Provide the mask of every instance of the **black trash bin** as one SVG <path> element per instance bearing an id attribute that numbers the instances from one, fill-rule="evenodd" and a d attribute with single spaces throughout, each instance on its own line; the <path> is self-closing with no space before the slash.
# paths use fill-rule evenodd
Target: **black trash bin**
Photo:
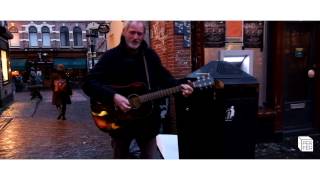
<path id="1" fill-rule="evenodd" d="M 215 88 L 204 90 L 196 90 L 190 98 L 176 97 L 176 112 L 179 153 L 179 158 L 184 159 L 212 159 L 221 158 L 225 159 L 229 158 L 236 159 L 241 158 L 243 159 L 254 158 L 255 142 L 255 133 L 256 119 L 258 107 L 258 90 L 259 85 L 256 79 L 230 63 L 222 61 L 212 61 L 198 70 L 188 75 L 187 78 L 194 79 L 206 72 L 217 81 L 223 82 L 224 88 Z"/>

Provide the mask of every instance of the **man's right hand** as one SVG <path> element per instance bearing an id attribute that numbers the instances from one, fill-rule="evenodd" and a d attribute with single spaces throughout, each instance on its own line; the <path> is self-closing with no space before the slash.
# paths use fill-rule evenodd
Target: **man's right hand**
<path id="1" fill-rule="evenodd" d="M 115 106 L 121 110 L 121 111 L 126 112 L 130 110 L 131 108 L 130 104 L 127 98 L 119 94 L 115 94 L 113 100 L 115 104 Z"/>

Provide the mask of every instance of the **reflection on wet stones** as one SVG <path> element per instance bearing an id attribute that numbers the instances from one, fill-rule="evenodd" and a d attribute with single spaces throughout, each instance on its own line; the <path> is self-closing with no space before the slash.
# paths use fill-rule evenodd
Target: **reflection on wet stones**
<path id="1" fill-rule="evenodd" d="M 51 103 L 51 91 L 47 91 L 41 92 L 45 101 L 41 101 L 38 109 L 34 117 L 30 117 L 33 111 L 34 103 L 29 100 L 29 94 L 26 92 L 16 93 L 15 102 L 1 114 L 4 115 L 11 115 L 16 118 L 5 129 L 0 135 L 0 158 L 3 159 L 110 159 L 112 156 L 110 142 L 110 138 L 107 134 L 100 131 L 95 125 L 91 118 L 90 113 L 89 102 L 80 90 L 73 90 L 77 96 L 72 104 L 67 106 L 67 121 L 62 121 L 56 120 L 57 110 Z"/>

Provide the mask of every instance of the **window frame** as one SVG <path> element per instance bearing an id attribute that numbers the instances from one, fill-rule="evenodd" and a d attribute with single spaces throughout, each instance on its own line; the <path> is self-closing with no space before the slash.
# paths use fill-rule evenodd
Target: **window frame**
<path id="1" fill-rule="evenodd" d="M 44 25 L 41 29 L 42 37 L 42 46 L 45 47 L 51 47 L 51 44 L 50 31 L 49 27 L 45 26 Z M 45 42 L 48 44 L 43 43 Z"/>
<path id="2" fill-rule="evenodd" d="M 20 35 L 17 27 L 16 26 L 12 26 L 9 28 L 9 32 L 12 33 L 13 37 L 13 38 L 9 40 L 9 43 L 10 47 L 20 47 Z"/>
<path id="3" fill-rule="evenodd" d="M 70 43 L 69 28 L 66 26 L 61 26 L 60 29 L 60 47 L 70 47 Z M 63 39 L 61 38 L 65 37 L 64 41 L 62 41 Z M 65 44 L 62 43 L 64 42 Z"/>
<path id="4" fill-rule="evenodd" d="M 35 26 L 31 26 L 28 28 L 29 38 L 29 47 L 39 47 L 38 38 L 37 36 L 38 32 L 36 27 Z M 35 42 L 34 40 L 35 37 Z M 34 41 L 34 46 L 33 44 Z"/>
<path id="5" fill-rule="evenodd" d="M 83 42 L 82 33 L 82 29 L 78 26 L 77 26 L 73 28 L 73 45 L 76 47 L 83 47 Z"/>

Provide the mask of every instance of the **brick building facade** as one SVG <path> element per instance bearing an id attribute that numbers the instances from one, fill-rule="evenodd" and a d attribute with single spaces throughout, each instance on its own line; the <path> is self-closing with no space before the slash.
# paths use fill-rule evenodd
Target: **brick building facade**
<path id="1" fill-rule="evenodd" d="M 91 21 L 8 21 L 8 30 L 13 34 L 13 38 L 10 42 L 11 59 L 12 71 L 19 71 L 24 77 L 25 82 L 28 77 L 28 71 L 31 66 L 35 66 L 40 71 L 44 79 L 44 86 L 47 87 L 49 86 L 50 75 L 54 67 L 58 64 L 64 64 L 71 79 L 75 84 L 86 75 L 90 66 L 91 59 L 97 60 L 100 55 L 106 50 L 106 40 L 104 34 L 97 33 L 92 41 L 87 35 L 90 33 L 87 28 Z M 92 56 L 91 49 L 91 44 L 94 44 L 94 56 Z M 105 23 L 103 21 L 96 23 Z"/>
<path id="2" fill-rule="evenodd" d="M 183 35 L 178 35 L 174 33 L 174 21 L 162 21 L 160 22 L 150 22 L 150 28 L 151 34 L 150 32 L 151 45 L 156 51 L 159 55 L 161 59 L 164 66 L 177 78 L 184 78 L 187 74 L 191 72 L 191 47 L 183 47 Z"/>

